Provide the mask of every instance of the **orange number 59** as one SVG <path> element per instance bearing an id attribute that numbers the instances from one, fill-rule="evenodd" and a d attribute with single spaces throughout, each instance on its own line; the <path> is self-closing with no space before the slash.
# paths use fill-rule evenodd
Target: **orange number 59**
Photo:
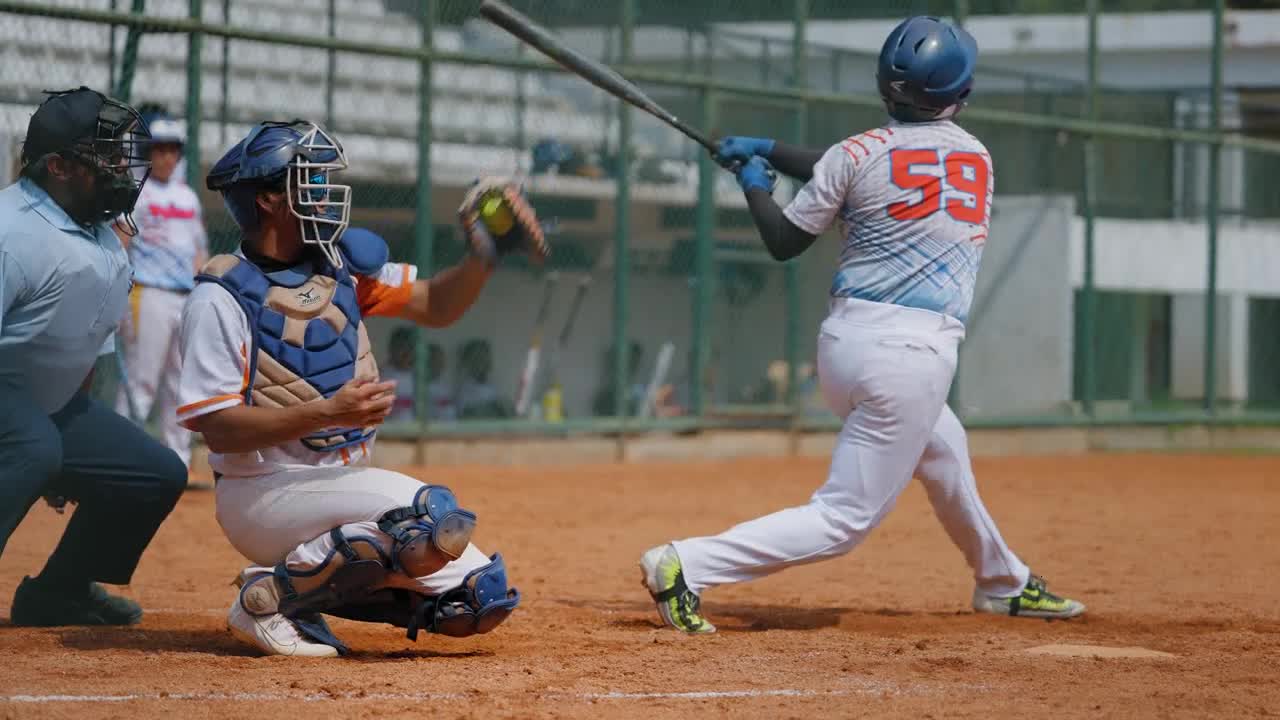
<path id="1" fill-rule="evenodd" d="M 900 201 L 888 205 L 889 216 L 900 221 L 916 220 L 931 216 L 942 207 L 943 180 L 948 189 L 966 197 L 951 197 L 946 200 L 945 209 L 952 218 L 965 223 L 981 225 L 986 222 L 987 196 L 990 172 L 986 159 L 978 153 L 959 151 L 949 153 L 941 163 L 946 171 L 944 177 L 912 173 L 914 166 L 939 166 L 939 152 L 935 149 L 903 149 L 891 151 L 891 174 L 894 185 L 905 190 L 920 190 L 923 197 L 917 202 Z"/>

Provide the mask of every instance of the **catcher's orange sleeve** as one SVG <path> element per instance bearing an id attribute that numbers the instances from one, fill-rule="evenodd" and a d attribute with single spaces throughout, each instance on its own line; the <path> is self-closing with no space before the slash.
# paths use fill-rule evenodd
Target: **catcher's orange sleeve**
<path id="1" fill-rule="evenodd" d="M 356 281 L 357 296 L 362 316 L 367 317 L 381 316 L 388 317 L 397 316 L 410 301 L 413 285 L 416 278 L 416 266 L 405 263 L 388 263 L 374 276 L 357 276 Z"/>

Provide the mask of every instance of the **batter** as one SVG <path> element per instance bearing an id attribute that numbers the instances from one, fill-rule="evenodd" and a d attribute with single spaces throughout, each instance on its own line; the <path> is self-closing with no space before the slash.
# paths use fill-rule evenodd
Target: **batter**
<path id="1" fill-rule="evenodd" d="M 1007 546 L 978 495 L 963 426 L 946 404 L 990 222 L 994 180 L 990 155 L 981 142 L 954 123 L 954 116 L 966 103 L 973 81 L 978 46 L 968 32 L 931 17 L 912 17 L 895 28 L 881 49 L 877 81 L 890 118 L 884 126 L 851 137 L 823 151 L 811 151 L 763 138 L 729 137 L 720 142 L 718 160 L 735 171 L 767 249 L 780 262 L 799 255 L 838 219 L 845 239 L 830 292 L 829 311 L 818 336 L 818 369 L 826 403 L 843 421 L 827 479 L 806 504 L 746 522 L 715 536 L 680 540 L 648 550 L 640 561 L 644 581 L 667 625 L 689 633 L 711 633 L 716 628 L 700 614 L 700 594 L 715 586 L 743 581 L 850 552 L 883 520 L 914 475 L 921 479 L 937 516 L 975 573 L 976 588 L 971 602 L 976 611 L 1021 617 L 1066 618 L 1085 612 L 1082 603 L 1054 595 Z M 773 201 L 774 167 L 807 183 L 784 210 Z"/>
<path id="2" fill-rule="evenodd" d="M 417 279 L 415 266 L 388 262 L 386 242 L 368 231 L 347 230 L 352 190 L 334 177 L 348 165 L 340 144 L 312 122 L 260 123 L 212 168 L 206 183 L 220 193 L 243 234 L 240 254 L 213 257 L 203 270 L 183 313 L 179 420 L 205 438 L 216 475 L 216 515 L 229 541 L 252 563 L 238 575 L 239 593 L 229 608 L 228 626 L 235 637 L 271 655 L 333 657 L 348 650 L 323 620 L 324 614 L 405 627 L 411 640 L 421 630 L 459 637 L 491 631 L 517 607 L 521 596 L 508 584 L 502 556 L 484 554 L 470 542 L 477 520 L 448 489 L 368 465 L 377 429 L 393 408 L 395 383 L 380 381 L 363 322 L 364 316 L 395 316 L 432 328 L 453 324 L 474 303 L 501 255 L 522 250 L 541 260 L 548 251 L 534 213 L 514 187 L 495 182 L 480 183 L 466 195 L 459 217 L 471 254 L 458 265 L 427 279 Z M 495 236 L 480 220 L 479 206 L 491 207 L 496 193 L 509 212 L 506 234 Z"/>

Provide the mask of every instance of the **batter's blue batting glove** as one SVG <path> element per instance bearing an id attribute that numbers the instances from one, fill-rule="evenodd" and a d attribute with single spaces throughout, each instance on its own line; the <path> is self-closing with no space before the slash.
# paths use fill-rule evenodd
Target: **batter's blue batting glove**
<path id="1" fill-rule="evenodd" d="M 737 177 L 740 185 L 744 192 L 748 191 L 753 188 L 758 188 L 772 194 L 777 182 L 777 174 L 768 161 L 759 156 L 754 156 L 737 171 Z"/>
<path id="2" fill-rule="evenodd" d="M 773 150 L 775 143 L 774 139 L 740 136 L 728 136 L 719 141 L 715 159 L 718 163 L 724 167 L 732 169 L 735 165 L 739 166 L 747 164 L 754 157 L 766 157 Z"/>

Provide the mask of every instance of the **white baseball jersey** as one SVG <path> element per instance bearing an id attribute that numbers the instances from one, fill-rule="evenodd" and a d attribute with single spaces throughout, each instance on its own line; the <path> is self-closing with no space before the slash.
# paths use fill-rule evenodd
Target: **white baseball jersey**
<path id="1" fill-rule="evenodd" d="M 177 173 L 167 184 L 150 178 L 143 186 L 133 214 L 140 233 L 130 241 L 129 253 L 136 284 L 173 291 L 189 291 L 193 289 L 198 258 L 207 254 L 207 240 L 197 195 L 188 185 L 177 180 Z"/>
<path id="2" fill-rule="evenodd" d="M 178 393 L 181 405 L 176 412 L 180 421 L 186 427 L 195 418 L 244 403 L 244 392 L 249 382 L 248 354 L 254 346 L 248 320 L 241 307 L 229 292 L 215 283 L 200 283 L 189 297 L 183 312 L 180 335 L 182 361 Z M 225 454 L 209 453 L 209 463 L 214 471 L 228 477 L 251 477 L 288 469 L 341 466 L 364 462 L 371 455 L 374 442 L 370 441 L 334 452 L 316 452 L 295 441 L 254 452 Z M 356 288 L 362 317 L 395 316 L 408 304 L 417 272 L 417 266 L 388 262 L 376 276 L 355 276 Z"/>
<path id="3" fill-rule="evenodd" d="M 842 222 L 845 241 L 830 295 L 935 311 L 965 322 L 971 304 L 982 252 L 990 221 L 994 179 L 990 155 L 981 142 L 948 119 L 925 123 L 891 122 L 884 127 L 853 136 L 830 148 L 814 168 L 814 175 L 783 212 L 796 227 L 818 236 L 837 218 Z"/>

